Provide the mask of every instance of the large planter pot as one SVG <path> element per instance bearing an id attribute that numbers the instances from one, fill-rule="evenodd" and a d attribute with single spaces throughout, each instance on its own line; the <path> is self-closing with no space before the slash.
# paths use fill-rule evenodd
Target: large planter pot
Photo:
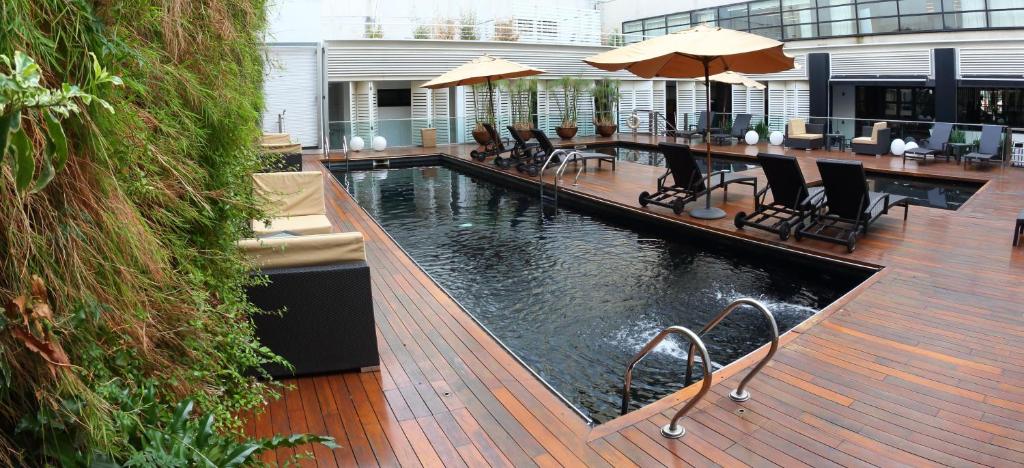
<path id="1" fill-rule="evenodd" d="M 578 131 L 578 127 L 572 126 L 574 127 L 556 127 L 556 132 L 561 139 L 572 139 L 576 135 Z"/>
<path id="2" fill-rule="evenodd" d="M 523 141 L 527 141 L 533 138 L 533 134 L 531 130 L 529 129 L 516 129 L 516 133 L 518 134 L 519 138 L 523 140 Z"/>
<path id="3" fill-rule="evenodd" d="M 490 135 L 485 129 L 481 128 L 479 129 L 475 129 L 472 131 L 472 135 L 475 141 L 480 145 L 485 145 L 490 142 Z"/>
<path id="4" fill-rule="evenodd" d="M 598 124 L 596 126 L 596 130 L 599 135 L 605 137 L 610 137 L 616 132 L 617 126 L 616 124 L 612 124 L 604 125 Z"/>

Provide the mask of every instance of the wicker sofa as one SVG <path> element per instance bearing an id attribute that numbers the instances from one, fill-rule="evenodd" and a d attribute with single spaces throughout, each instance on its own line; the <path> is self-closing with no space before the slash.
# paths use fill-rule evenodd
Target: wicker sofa
<path id="1" fill-rule="evenodd" d="M 252 229 L 256 237 L 264 237 L 286 231 L 295 235 L 319 234 L 332 232 L 331 224 L 326 215 L 324 196 L 324 184 L 322 172 L 316 171 L 294 172 L 258 173 L 253 175 L 255 195 L 268 207 L 270 220 L 253 220 Z"/>
<path id="2" fill-rule="evenodd" d="M 365 258 L 362 235 L 357 232 L 350 232 L 241 240 L 239 248 L 253 260 L 258 269 L 254 274 L 267 275 L 268 283 L 249 287 L 248 296 L 251 302 L 261 309 L 270 312 L 285 310 L 283 314 L 267 314 L 253 317 L 257 335 L 263 344 L 293 365 L 294 370 L 275 364 L 264 366 L 267 373 L 276 378 L 376 368 L 379 364 L 369 270 Z"/>
<path id="3" fill-rule="evenodd" d="M 261 151 L 269 155 L 277 156 L 270 158 L 270 164 L 263 172 L 289 171 L 300 171 L 302 163 L 301 144 L 292 142 L 289 134 L 285 133 L 264 133 L 261 138 L 260 147 Z"/>
<path id="4" fill-rule="evenodd" d="M 824 125 L 820 124 L 807 124 L 803 119 L 795 118 L 789 121 L 786 126 L 786 133 L 784 142 L 784 146 L 799 149 L 803 149 L 807 150 L 821 148 L 824 146 Z"/>
<path id="5" fill-rule="evenodd" d="M 891 129 L 888 128 L 886 122 L 876 122 L 872 127 L 864 126 L 862 129 L 862 134 L 867 135 L 851 139 L 851 147 L 853 152 L 857 154 L 875 155 L 877 156 L 889 153 L 891 141 Z"/>

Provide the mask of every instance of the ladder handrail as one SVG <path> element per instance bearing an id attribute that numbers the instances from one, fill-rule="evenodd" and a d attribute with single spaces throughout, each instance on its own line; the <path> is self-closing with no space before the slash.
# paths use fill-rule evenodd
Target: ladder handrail
<path id="1" fill-rule="evenodd" d="M 691 350 L 696 348 L 700 351 L 704 370 L 701 387 L 697 394 L 692 398 L 674 415 L 669 424 L 662 428 L 662 435 L 669 438 L 678 438 L 685 434 L 685 429 L 677 422 L 685 415 L 704 397 L 712 385 L 713 377 L 710 365 L 711 361 L 706 347 L 697 334 L 682 326 L 671 326 L 664 329 L 644 346 L 631 360 L 626 369 L 621 414 L 626 414 L 628 410 L 632 377 L 632 372 L 637 363 L 645 357 L 670 334 L 680 334 L 686 336 L 691 344 Z"/>
<path id="2" fill-rule="evenodd" d="M 749 400 L 750 395 L 746 388 L 749 383 L 772 358 L 778 349 L 779 341 L 778 327 L 773 315 L 769 309 L 759 301 L 752 298 L 741 298 L 735 300 L 727 306 L 698 333 L 700 337 L 713 329 L 738 307 L 745 305 L 752 307 L 760 311 L 769 322 L 771 334 L 771 344 L 767 355 L 753 367 L 742 380 L 739 385 L 729 396 L 734 401 L 741 402 Z M 694 362 L 694 348 L 691 341 L 688 357 L 685 384 L 690 384 Z"/>
<path id="3" fill-rule="evenodd" d="M 547 158 L 541 168 L 539 174 L 540 203 L 543 204 L 544 192 L 543 176 L 546 170 L 555 156 L 562 154 L 567 154 L 565 160 L 567 160 L 577 151 L 566 149 L 555 149 Z M 557 173 L 554 180 L 554 193 L 556 208 L 557 211 L 558 181 Z M 560 169 L 564 164 L 564 159 L 559 167 Z"/>

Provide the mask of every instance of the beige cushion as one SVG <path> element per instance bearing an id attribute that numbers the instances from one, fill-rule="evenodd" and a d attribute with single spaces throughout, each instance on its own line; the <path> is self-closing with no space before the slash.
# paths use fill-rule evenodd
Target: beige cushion
<path id="1" fill-rule="evenodd" d="M 806 128 L 804 120 L 798 118 L 794 118 L 789 121 L 788 126 L 788 133 L 790 137 L 806 134 Z"/>
<path id="2" fill-rule="evenodd" d="M 287 231 L 297 235 L 332 233 L 332 225 L 326 215 L 304 215 L 302 216 L 297 216 L 273 218 L 267 222 L 260 220 L 252 220 L 252 228 L 256 236 L 259 237 L 281 232 Z"/>
<path id="3" fill-rule="evenodd" d="M 309 172 L 293 172 L 259 173 L 253 175 L 256 196 L 264 201 L 268 214 L 273 217 L 312 215 L 321 215 L 326 214 L 324 196 L 323 173 L 316 171 Z"/>
<path id="4" fill-rule="evenodd" d="M 872 127 L 872 132 L 870 137 L 858 137 L 851 140 L 851 142 L 855 143 L 866 144 L 876 144 L 878 140 L 878 134 L 879 130 L 887 128 L 887 122 L 876 122 Z"/>
<path id="5" fill-rule="evenodd" d="M 875 140 L 873 138 L 869 137 L 856 137 L 851 140 L 852 143 L 865 144 L 875 144 Z"/>
<path id="6" fill-rule="evenodd" d="M 292 237 L 261 239 L 244 239 L 238 242 L 240 249 L 261 269 L 313 266 L 360 261 L 366 261 L 362 234 L 358 232 L 323 234 Z"/>
<path id="7" fill-rule="evenodd" d="M 261 139 L 260 147 L 263 151 L 273 153 L 297 153 L 301 152 L 301 144 L 297 143 L 293 143 L 290 139 L 290 135 L 286 133 L 264 133 Z"/>
<path id="8" fill-rule="evenodd" d="M 802 134 L 791 134 L 788 136 L 790 139 L 805 140 L 810 140 L 821 139 L 824 137 L 820 134 L 809 134 L 806 133 Z"/>

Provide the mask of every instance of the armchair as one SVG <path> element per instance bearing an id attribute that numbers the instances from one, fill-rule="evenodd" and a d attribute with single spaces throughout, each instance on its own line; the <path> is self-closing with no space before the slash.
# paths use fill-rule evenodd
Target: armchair
<path id="1" fill-rule="evenodd" d="M 872 127 L 864 126 L 862 129 L 862 134 L 871 136 L 863 136 L 855 138 L 851 140 L 851 145 L 853 152 L 857 154 L 882 155 L 888 153 L 891 141 L 891 129 L 887 128 L 887 122 L 876 122 Z"/>
<path id="2" fill-rule="evenodd" d="M 808 150 L 820 148 L 824 147 L 824 125 L 820 124 L 808 124 L 802 119 L 796 118 L 790 120 L 786 126 L 786 133 L 783 145 L 788 147 Z"/>
<path id="3" fill-rule="evenodd" d="M 313 172 L 294 172 L 260 173 L 253 175 L 255 195 L 264 202 L 272 219 L 266 220 L 252 220 L 252 228 L 257 237 L 264 237 L 285 231 L 298 235 L 328 233 L 332 231 L 332 227 L 326 215 L 323 174 L 314 170 Z"/>

